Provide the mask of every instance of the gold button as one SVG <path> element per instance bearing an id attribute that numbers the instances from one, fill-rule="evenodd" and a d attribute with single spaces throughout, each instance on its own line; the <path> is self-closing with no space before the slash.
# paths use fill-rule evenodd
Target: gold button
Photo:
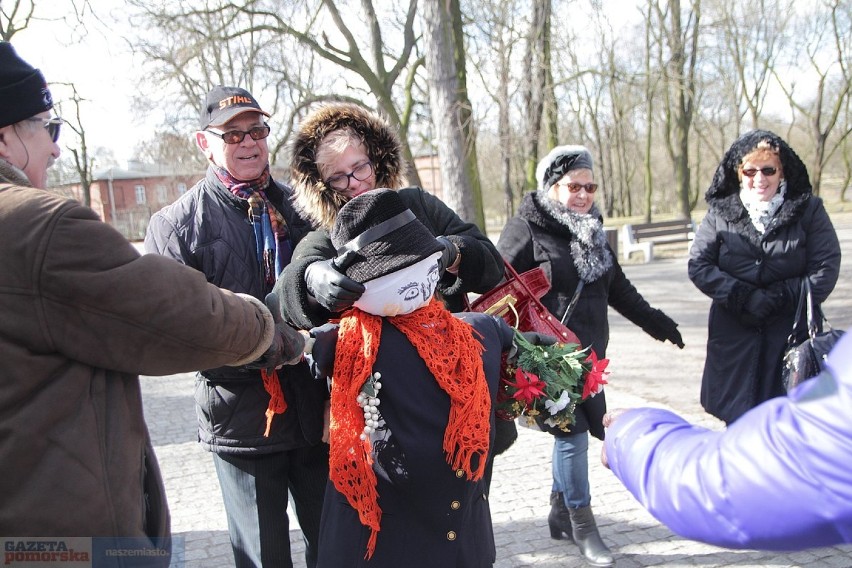
<path id="1" fill-rule="evenodd" d="M 449 541 L 453 541 L 456 539 L 456 535 L 457 536 L 455 531 L 449 531 L 447 534 L 447 538 Z"/>
<path id="2" fill-rule="evenodd" d="M 456 500 L 455 500 L 451 502 L 451 509 L 454 510 L 458 510 L 460 507 L 460 502 Z"/>
<path id="3" fill-rule="evenodd" d="M 457 471 L 456 469 L 456 474 L 457 478 L 462 478 L 464 475 L 464 470 L 460 469 L 458 469 Z"/>

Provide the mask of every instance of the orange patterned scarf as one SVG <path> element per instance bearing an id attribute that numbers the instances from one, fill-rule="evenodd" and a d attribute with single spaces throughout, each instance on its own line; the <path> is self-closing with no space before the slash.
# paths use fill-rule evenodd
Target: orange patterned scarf
<path id="1" fill-rule="evenodd" d="M 451 403 L 447 426 L 444 433 L 443 446 L 448 464 L 454 469 L 462 469 L 470 480 L 480 480 L 484 472 L 489 442 L 491 401 L 481 358 L 483 347 L 474 336 L 474 328 L 451 314 L 440 302 L 433 298 L 429 304 L 409 314 L 387 318 L 389 322 L 408 338 L 441 388 L 449 395 Z M 360 522 L 372 529 L 365 558 L 370 558 L 374 552 L 381 519 L 375 475 L 372 465 L 370 439 L 359 439 L 364 427 L 363 409 L 355 402 L 362 386 L 372 372 L 381 338 L 382 318 L 354 308 L 343 314 L 339 327 L 331 394 L 330 456 L 330 477 L 338 491 L 345 495 L 350 505 L 358 511 Z"/>

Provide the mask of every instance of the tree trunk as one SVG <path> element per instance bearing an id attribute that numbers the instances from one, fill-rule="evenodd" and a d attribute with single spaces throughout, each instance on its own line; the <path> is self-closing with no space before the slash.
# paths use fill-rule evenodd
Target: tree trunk
<path id="1" fill-rule="evenodd" d="M 473 184 L 467 162 L 476 156 L 469 156 L 471 147 L 470 140 L 465 138 L 464 127 L 470 127 L 470 108 L 464 109 L 460 97 L 459 73 L 456 54 L 463 46 L 456 45 L 455 37 L 456 29 L 452 16 L 454 0 L 425 0 L 422 11 L 424 51 L 429 80 L 429 97 L 433 123 L 435 128 L 441 171 L 444 202 L 462 218 L 484 227 L 484 219 L 482 213 L 478 217 L 473 197 L 474 193 Z"/>

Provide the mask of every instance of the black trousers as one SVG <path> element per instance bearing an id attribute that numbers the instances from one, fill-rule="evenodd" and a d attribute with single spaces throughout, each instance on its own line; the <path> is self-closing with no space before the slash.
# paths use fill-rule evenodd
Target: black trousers
<path id="1" fill-rule="evenodd" d="M 328 478 L 328 444 L 320 443 L 315 445 L 276 453 L 250 455 L 214 454 L 214 460 L 225 506 L 236 568 L 292 568 L 287 509 L 288 495 L 292 495 L 294 508 L 306 543 L 306 561 L 308 568 L 314 568 L 316 564 L 320 519 L 325 489 Z"/>

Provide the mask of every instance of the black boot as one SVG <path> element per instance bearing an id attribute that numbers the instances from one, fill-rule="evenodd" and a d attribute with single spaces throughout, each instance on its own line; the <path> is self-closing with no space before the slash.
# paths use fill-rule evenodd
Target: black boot
<path id="1" fill-rule="evenodd" d="M 611 552 L 603 542 L 598 531 L 591 506 L 574 509 L 569 509 L 570 516 L 573 528 L 573 538 L 587 562 L 591 565 L 597 567 L 609 567 L 614 566 L 614 560 Z"/>
<path id="2" fill-rule="evenodd" d="M 573 537 L 570 513 L 564 502 L 562 492 L 552 492 L 550 498 L 551 509 L 548 517 L 548 521 L 551 537 L 556 540 L 561 540 L 563 533 L 571 541 Z"/>

